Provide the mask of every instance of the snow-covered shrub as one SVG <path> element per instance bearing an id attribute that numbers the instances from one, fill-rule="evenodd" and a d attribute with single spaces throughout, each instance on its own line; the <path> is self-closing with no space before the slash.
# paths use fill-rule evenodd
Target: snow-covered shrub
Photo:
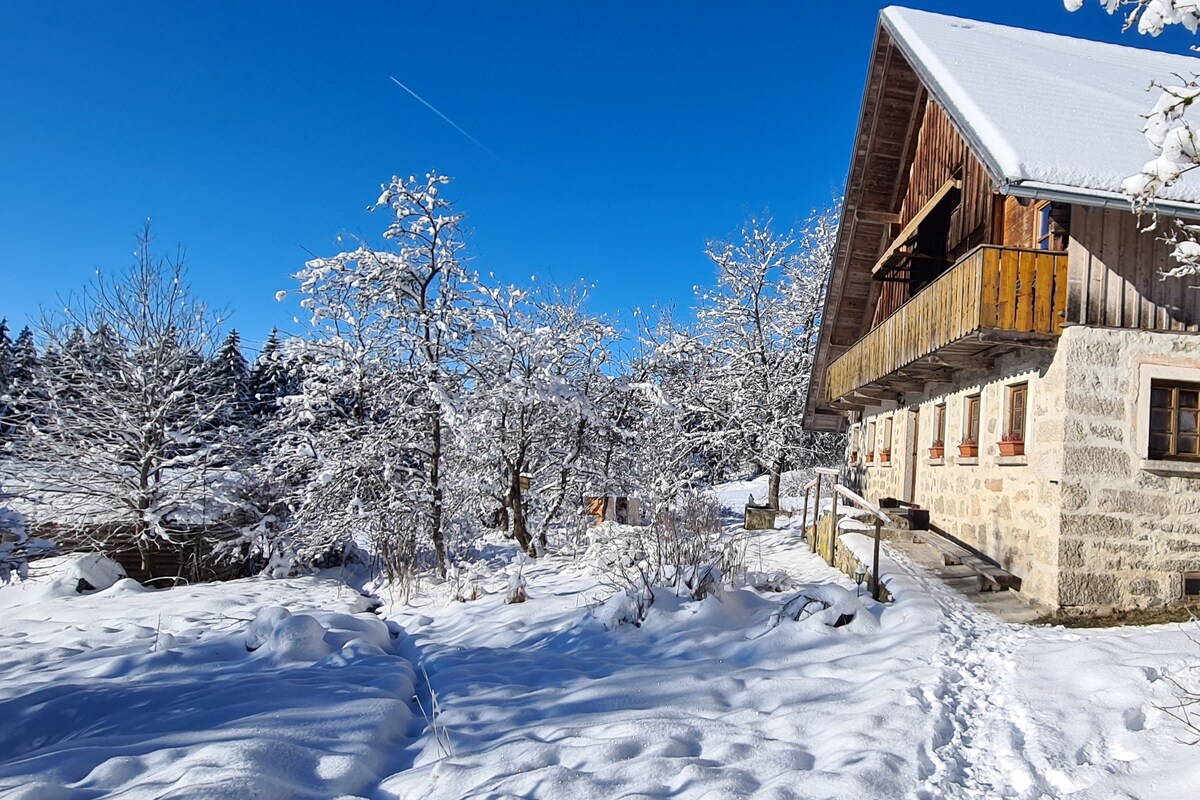
<path id="1" fill-rule="evenodd" d="M 482 585 L 486 577 L 487 567 L 484 563 L 474 561 L 470 562 L 458 561 L 450 564 L 447 571 L 447 579 L 452 589 L 452 599 L 459 602 L 469 602 L 479 599 L 484 593 Z"/>
<path id="2" fill-rule="evenodd" d="M 853 592 L 834 584 L 821 584 L 805 588 L 791 598 L 772 614 L 767 625 L 768 629 L 776 627 L 784 620 L 800 622 L 810 627 L 826 627 L 837 628 L 846 627 L 850 630 L 863 633 L 875 632 L 879 630 L 878 622 L 869 610 Z"/>
<path id="3" fill-rule="evenodd" d="M 23 581 L 28 577 L 28 561 L 54 553 L 54 546 L 49 540 L 30 538 L 26 532 L 24 518 L 5 504 L 7 500 L 14 498 L 0 490 L 0 583 L 10 583 L 14 576 Z"/>
<path id="4" fill-rule="evenodd" d="M 650 586 L 644 583 L 628 587 L 615 593 L 595 610 L 595 616 L 607 630 L 612 630 L 624 624 L 631 624 L 638 627 L 645 618 L 654 600 L 654 592 Z"/>
<path id="5" fill-rule="evenodd" d="M 640 623 L 654 601 L 656 590 L 661 589 L 697 602 L 719 591 L 723 583 L 732 576 L 744 573 L 746 538 L 744 533 L 733 533 L 723 530 L 720 505 L 710 496 L 701 492 L 682 492 L 675 504 L 659 510 L 650 526 L 637 527 L 606 523 L 593 527 L 593 539 L 585 556 L 599 573 L 603 584 L 616 590 L 616 595 L 598 611 L 606 625 L 623 621 Z"/>
<path id="6" fill-rule="evenodd" d="M 794 589 L 797 585 L 795 580 L 783 570 L 773 570 L 768 572 L 746 571 L 745 584 L 761 592 L 782 592 Z"/>
<path id="7" fill-rule="evenodd" d="M 528 599 L 527 590 L 527 583 L 522 569 L 519 565 L 515 572 L 509 574 L 505 599 L 505 604 L 514 604 L 523 603 Z"/>

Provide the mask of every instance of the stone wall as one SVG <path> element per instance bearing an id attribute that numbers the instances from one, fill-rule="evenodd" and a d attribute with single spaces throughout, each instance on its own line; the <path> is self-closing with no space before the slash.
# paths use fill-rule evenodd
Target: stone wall
<path id="1" fill-rule="evenodd" d="M 931 525 L 981 551 L 1022 579 L 1021 595 L 1041 606 L 1068 613 L 1089 613 L 1151 606 L 1181 600 L 1183 572 L 1200 572 L 1200 465 L 1146 461 L 1147 392 L 1151 376 L 1200 382 L 1200 335 L 1073 326 L 1065 330 L 1056 350 L 1022 350 L 1001 358 L 987 371 L 957 373 L 954 383 L 931 385 L 925 394 L 867 411 L 852 427 L 848 451 L 859 450 L 859 460 L 848 467 L 847 482 L 873 501 L 889 496 L 915 502 L 931 510 Z M 998 443 L 1004 431 L 1008 386 L 1023 382 L 1029 385 L 1025 456 L 1000 457 Z M 961 458 L 956 447 L 963 435 L 966 397 L 981 394 L 979 457 Z M 865 464 L 863 433 L 875 421 L 878 441 L 887 418 L 892 420 L 891 464 Z M 945 458 L 934 461 L 927 450 L 934 437 L 934 408 L 946 403 Z"/>
<path id="2" fill-rule="evenodd" d="M 930 511 L 932 526 L 980 551 L 1022 579 L 1022 596 L 1043 607 L 1057 608 L 1058 572 L 1057 521 L 1064 421 L 1063 371 L 1054 351 L 1025 349 L 999 359 L 989 370 L 957 372 L 953 383 L 931 385 L 923 396 L 905 395 L 903 404 L 865 412 L 855 429 L 862 432 L 874 421 L 877 437 L 889 415 L 892 419 L 892 457 L 890 466 L 864 465 L 862 458 L 849 476 L 872 502 L 889 496 L 919 504 Z M 1008 386 L 1020 383 L 1029 384 L 1025 456 L 1001 458 L 998 444 L 1004 432 Z M 957 447 L 964 437 L 967 396 L 981 395 L 979 456 L 961 457 Z M 942 403 L 946 405 L 945 456 L 935 461 L 928 451 L 935 437 L 935 408 Z"/>
<path id="3" fill-rule="evenodd" d="M 1059 349 L 1060 357 L 1072 365 L 1066 376 L 1064 404 L 1072 411 L 1065 428 L 1060 531 L 1060 606 L 1069 610 L 1145 607 L 1182 599 L 1182 573 L 1200 570 L 1200 465 L 1146 461 L 1145 429 L 1150 415 L 1145 405 L 1150 377 L 1166 377 L 1200 382 L 1200 336 L 1193 334 L 1136 331 L 1076 326 L 1065 331 Z"/>

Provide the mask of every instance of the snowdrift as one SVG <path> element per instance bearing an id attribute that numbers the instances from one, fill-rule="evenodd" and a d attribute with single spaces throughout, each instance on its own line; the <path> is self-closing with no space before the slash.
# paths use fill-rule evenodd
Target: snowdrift
<path id="1" fill-rule="evenodd" d="M 182 798 L 325 798 L 364 791 L 408 741 L 413 721 L 414 671 L 398 653 L 399 640 L 382 620 L 364 611 L 372 603 L 338 580 L 317 578 L 282 580 L 252 579 L 163 590 L 148 589 L 122 576 L 117 566 L 102 557 L 60 558 L 25 584 L 0 587 L 0 640 L 10 642 L 0 662 L 0 793 L 13 798 L 91 797 L 110 794 Z M 77 593 L 81 580 L 98 589 Z"/>

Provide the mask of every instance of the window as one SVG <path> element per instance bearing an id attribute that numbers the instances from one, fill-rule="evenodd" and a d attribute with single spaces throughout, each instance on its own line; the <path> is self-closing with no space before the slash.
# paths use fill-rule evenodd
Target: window
<path id="1" fill-rule="evenodd" d="M 981 398 L 979 394 L 969 396 L 965 399 L 963 429 L 963 443 L 978 444 L 979 439 Z"/>
<path id="2" fill-rule="evenodd" d="M 1008 411 L 1005 429 L 1006 438 L 1010 441 L 1025 441 L 1027 409 L 1028 383 L 1022 383 L 1007 387 L 1007 405 Z"/>
<path id="3" fill-rule="evenodd" d="M 876 433 L 876 422 L 872 422 L 868 424 L 867 431 L 867 436 L 864 448 L 865 452 L 869 455 L 873 455 L 875 449 Z"/>
<path id="4" fill-rule="evenodd" d="M 1151 380 L 1148 455 L 1149 459 L 1200 460 L 1200 387 L 1200 383 L 1189 383 L 1161 380 Z"/>
<path id="5" fill-rule="evenodd" d="M 945 440 L 946 422 L 946 404 L 942 403 L 935 406 L 934 413 L 935 424 L 934 425 L 934 437 L 933 442 L 944 444 Z"/>
<path id="6" fill-rule="evenodd" d="M 1200 573 L 1192 572 L 1183 574 L 1183 595 L 1185 599 L 1200 599 Z"/>
<path id="7" fill-rule="evenodd" d="M 1058 251 L 1065 250 L 1067 246 L 1067 225 L 1069 218 L 1069 211 L 1067 207 L 1049 203 L 1043 203 L 1036 208 L 1037 235 L 1036 244 L 1036 249 Z"/>
<path id="8" fill-rule="evenodd" d="M 890 453 L 892 448 L 893 425 L 893 421 L 892 417 L 888 417 L 883 421 L 882 440 L 880 447 L 880 451 Z"/>

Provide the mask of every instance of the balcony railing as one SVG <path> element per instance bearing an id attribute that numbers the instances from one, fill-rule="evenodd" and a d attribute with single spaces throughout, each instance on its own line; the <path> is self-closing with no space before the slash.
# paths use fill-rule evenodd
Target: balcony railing
<path id="1" fill-rule="evenodd" d="M 1046 341 L 1059 334 L 1065 316 L 1067 281 L 1067 257 L 1065 253 L 984 245 L 971 251 L 945 273 L 913 297 L 828 366 L 825 384 L 826 402 L 836 402 L 869 385 L 887 386 L 889 377 L 960 342 L 1019 342 Z"/>

